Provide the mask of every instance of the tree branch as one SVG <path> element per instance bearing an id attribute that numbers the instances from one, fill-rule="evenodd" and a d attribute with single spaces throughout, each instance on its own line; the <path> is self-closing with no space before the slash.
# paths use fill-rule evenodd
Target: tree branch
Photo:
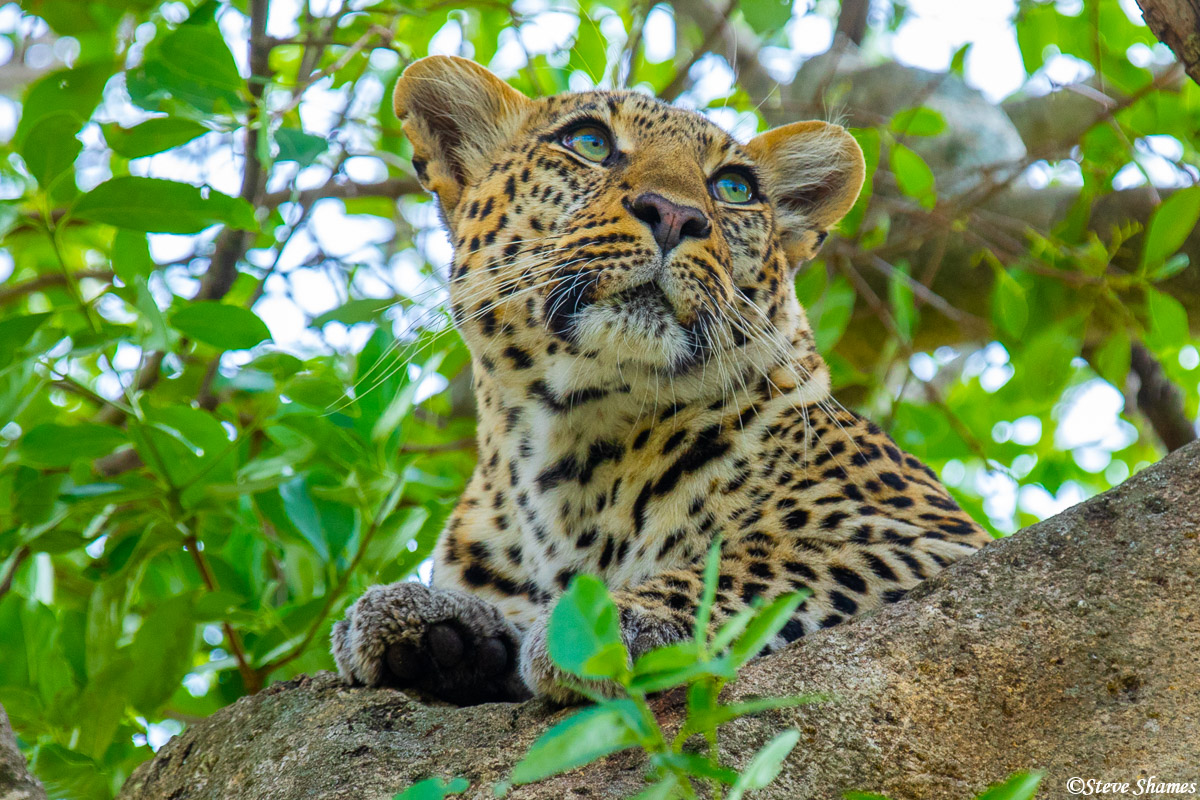
<path id="1" fill-rule="evenodd" d="M 48 273 L 4 289 L 0 289 L 0 306 L 13 302 L 26 296 L 49 288 L 68 284 L 68 277 L 62 273 Z M 104 281 L 111 281 L 115 274 L 110 270 L 102 269 L 80 270 L 71 274 L 75 281 L 86 279 L 94 279 Z"/>
<path id="2" fill-rule="evenodd" d="M 269 0 L 249 0 L 250 31 L 248 45 L 248 57 L 250 72 L 248 87 L 252 100 L 251 113 L 245 124 L 243 181 L 239 197 L 257 207 L 266 176 L 259 156 L 260 138 L 263 132 L 262 98 L 270 76 L 269 58 L 271 42 L 266 33 Z M 200 291 L 195 300 L 219 300 L 229 291 L 237 275 L 237 263 L 243 256 L 253 237 L 253 232 L 236 230 L 226 226 L 218 236 L 209 267 L 202 280 Z"/>
<path id="3" fill-rule="evenodd" d="M 1158 781 L 1195 781 L 1200 748 L 1200 661 L 1196 656 L 1200 602 L 1200 444 L 1192 444 L 1137 474 L 1125 484 L 960 560 L 891 606 L 814 634 L 746 666 L 723 701 L 817 693 L 833 696 L 829 701 L 740 719 L 720 729 L 722 758 L 742 767 L 762 745 L 787 727 L 799 728 L 805 742 L 787 759 L 778 780 L 754 795 L 765 800 L 840 797 L 848 789 L 930 800 L 964 800 L 1019 769 L 1044 769 L 1043 796 L 1067 798 L 1066 780 L 1077 775 L 1126 780 L 1155 774 Z M 472 781 L 468 797 L 487 798 L 537 737 L 576 709 L 556 710 L 539 701 L 449 709 L 391 689 L 353 689 L 327 673 L 278 684 L 218 712 L 171 741 L 124 786 L 120 800 L 156 800 L 176 792 L 195 798 L 255 797 L 261 800 L 331 800 L 344 796 L 349 773 L 358 797 L 387 797 L 422 778 L 461 775 Z M 646 758 L 635 749 L 539 783 L 511 789 L 511 800 L 555 800 L 585 793 L 595 800 L 629 797 L 645 788 Z M 664 725 L 677 725 L 683 716 L 684 692 L 656 697 L 651 704 Z"/>
<path id="4" fill-rule="evenodd" d="M 1189 76 L 1200 84 L 1200 0 L 1136 0 L 1143 11 L 1145 21 L 1157 38 L 1169 47 L 1184 66 Z"/>
<path id="5" fill-rule="evenodd" d="M 0 797 L 4 800 L 46 800 L 46 794 L 40 783 L 29 773 L 25 758 L 19 749 L 6 713 L 0 705 Z"/>
<path id="6" fill-rule="evenodd" d="M 257 693 L 262 687 L 262 677 L 250 665 L 237 632 L 229 622 L 223 620 L 221 624 L 230 648 L 238 667 L 247 694 Z M 191 556 L 209 593 L 219 591 L 219 586 L 210 566 L 194 535 L 189 535 L 184 542 L 184 546 Z"/>
<path id="7" fill-rule="evenodd" d="M 836 31 L 856 45 L 862 44 L 867 28 L 868 15 L 870 8 L 870 0 L 842 0 Z"/>
<path id="8" fill-rule="evenodd" d="M 397 199 L 405 195 L 424 192 L 417 179 L 406 176 L 402 176 L 371 183 L 362 183 L 333 179 L 318 187 L 297 192 L 292 190 L 269 193 L 262 198 L 262 204 L 270 210 L 288 202 L 295 202 L 307 207 L 323 198 L 340 198 L 383 197 Z"/>
<path id="9" fill-rule="evenodd" d="M 1186 412 L 1183 392 L 1165 373 L 1162 366 L 1150 351 L 1139 342 L 1132 345 L 1131 365 L 1132 371 L 1138 378 L 1136 397 L 1137 409 L 1149 421 L 1155 432 L 1168 451 L 1174 451 L 1197 439 L 1195 423 Z"/>
<path id="10" fill-rule="evenodd" d="M 11 564 L 8 570 L 0 581 L 0 598 L 3 598 L 11 588 L 17 572 L 27 558 L 31 555 L 31 549 L 27 546 L 21 546 L 16 551 Z"/>

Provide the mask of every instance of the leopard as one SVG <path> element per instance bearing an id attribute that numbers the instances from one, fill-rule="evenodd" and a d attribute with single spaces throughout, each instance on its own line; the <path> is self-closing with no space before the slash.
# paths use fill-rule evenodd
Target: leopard
<path id="1" fill-rule="evenodd" d="M 711 627 L 791 592 L 806 596 L 767 647 L 772 650 L 903 598 L 913 587 L 991 541 L 928 467 L 875 424 L 842 406 L 832 397 L 830 372 L 796 292 L 794 280 L 859 197 L 866 170 L 862 151 L 852 133 L 831 121 L 802 121 L 771 129 L 742 143 L 702 114 L 636 91 L 596 90 L 529 98 L 473 60 L 433 55 L 411 63 L 397 81 L 392 101 L 411 147 L 414 173 L 435 200 L 454 251 L 447 279 L 450 315 L 470 352 L 477 413 L 477 464 L 434 549 L 432 579 L 370 586 L 332 628 L 332 651 L 340 674 L 350 685 L 410 690 L 461 705 L 539 697 L 555 703 L 577 703 L 584 689 L 553 663 L 546 643 L 550 611 L 578 574 L 598 576 L 610 592 L 630 659 L 692 636 L 710 548 L 719 547 Z"/>

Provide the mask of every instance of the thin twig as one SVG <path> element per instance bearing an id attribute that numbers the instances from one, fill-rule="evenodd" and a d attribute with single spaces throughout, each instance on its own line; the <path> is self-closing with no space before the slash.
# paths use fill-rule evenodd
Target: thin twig
<path id="1" fill-rule="evenodd" d="M 2 598 L 11 588 L 17 572 L 24 562 L 31 554 L 30 548 L 23 545 L 16 550 L 14 557 L 9 569 L 0 582 L 0 598 Z"/>
<path id="2" fill-rule="evenodd" d="M 246 690 L 250 694 L 255 694 L 261 689 L 263 684 L 261 675 L 251 667 L 245 653 L 238 633 L 228 621 L 222 620 L 221 624 L 230 648 L 236 662 Z M 219 591 L 219 584 L 199 545 L 195 534 L 186 536 L 184 543 L 185 548 L 191 556 L 208 591 L 214 593 Z"/>
<path id="3" fill-rule="evenodd" d="M 4 289 L 0 289 L 0 305 L 10 303 L 23 297 L 52 287 L 64 285 L 68 283 L 67 275 L 60 273 L 48 273 Z M 77 281 L 85 279 L 94 279 L 104 281 L 111 281 L 115 274 L 111 270 L 103 269 L 79 270 L 70 274 L 71 278 Z"/>

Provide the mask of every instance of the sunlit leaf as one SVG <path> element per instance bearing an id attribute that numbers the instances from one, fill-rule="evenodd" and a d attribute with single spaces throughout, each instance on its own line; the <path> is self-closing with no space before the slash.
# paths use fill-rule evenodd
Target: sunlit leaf
<path id="1" fill-rule="evenodd" d="M 585 678 L 618 678 L 627 671 L 628 653 L 622 638 L 618 610 L 603 583 L 590 575 L 580 575 L 573 579 L 567 591 L 558 599 L 550 618 L 548 628 L 548 648 L 550 656 L 559 667 L 575 675 Z"/>
<path id="2" fill-rule="evenodd" d="M 1195 230 L 1200 219 L 1200 186 L 1175 191 L 1156 209 L 1148 224 L 1144 239 L 1141 262 L 1143 268 L 1153 268 L 1159 266 L 1175 253 Z"/>
<path id="3" fill-rule="evenodd" d="M 243 230 L 254 230 L 257 226 L 252 207 L 243 200 L 225 195 L 208 188 L 200 188 L 184 183 L 154 178 L 125 176 L 110 179 L 81 196 L 72 210 L 73 216 L 136 231 L 183 234 L 196 233 L 215 224 L 223 224 Z"/>
<path id="4" fill-rule="evenodd" d="M 513 770 L 512 781 L 515 785 L 529 783 L 582 766 L 612 753 L 637 745 L 645 733 L 638 722 L 641 714 L 630 700 L 615 700 L 580 711 L 556 725 L 539 738 Z"/>
<path id="5" fill-rule="evenodd" d="M 22 458 L 29 463 L 47 466 L 65 466 L 78 458 L 94 458 L 105 455 L 129 441 L 126 435 L 118 428 L 95 424 L 64 425 L 52 423 L 45 423 L 30 430 L 21 440 L 20 447 Z"/>
<path id="6" fill-rule="evenodd" d="M 184 307 L 171 316 L 171 324 L 184 335 L 222 350 L 241 350 L 248 349 L 270 338 L 270 332 L 265 323 L 251 311 L 244 308 L 214 301 L 201 301 Z"/>
<path id="7" fill-rule="evenodd" d="M 1043 776 L 1042 772 L 1018 772 L 1011 776 L 1001 784 L 992 787 L 977 796 L 977 800 L 1032 800 L 1036 795 Z"/>
<path id="8" fill-rule="evenodd" d="M 451 795 L 460 794 L 468 789 L 470 785 L 465 778 L 456 778 L 448 782 L 438 778 L 430 778 L 414 784 L 404 791 L 395 795 L 392 800 L 440 800 Z"/>
<path id="9" fill-rule="evenodd" d="M 932 209 L 936 204 L 935 177 L 933 172 L 922 157 L 906 146 L 898 143 L 892 146 L 890 152 L 890 166 L 901 192 L 917 201 L 921 206 Z"/>
<path id="10" fill-rule="evenodd" d="M 749 763 L 741 772 L 735 784 L 726 796 L 727 800 L 739 800 L 746 792 L 764 788 L 772 782 L 782 769 L 783 763 L 800 739 L 800 732 L 794 729 L 790 729 L 779 734 L 760 749 Z"/>
<path id="11" fill-rule="evenodd" d="M 936 110 L 925 107 L 916 107 L 897 112 L 892 118 L 889 124 L 890 129 L 899 136 L 934 136 L 942 132 L 946 126 L 944 117 Z"/>
<path id="12" fill-rule="evenodd" d="M 152 155 L 185 144 L 208 132 L 208 127 L 189 119 L 176 117 L 152 118 L 130 128 L 124 128 L 114 124 L 103 125 L 106 143 L 117 153 L 125 158 L 132 159 Z"/>

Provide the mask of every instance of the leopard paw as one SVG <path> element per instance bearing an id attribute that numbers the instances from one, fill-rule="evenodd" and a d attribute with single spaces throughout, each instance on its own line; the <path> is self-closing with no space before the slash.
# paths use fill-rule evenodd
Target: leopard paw
<path id="1" fill-rule="evenodd" d="M 492 701 L 519 700 L 528 696 L 517 671 L 518 631 L 495 607 L 470 594 L 429 588 L 421 583 L 404 582 L 370 587 L 332 629 L 332 649 L 341 676 L 353 685 L 413 688 L 460 706 Z"/>

